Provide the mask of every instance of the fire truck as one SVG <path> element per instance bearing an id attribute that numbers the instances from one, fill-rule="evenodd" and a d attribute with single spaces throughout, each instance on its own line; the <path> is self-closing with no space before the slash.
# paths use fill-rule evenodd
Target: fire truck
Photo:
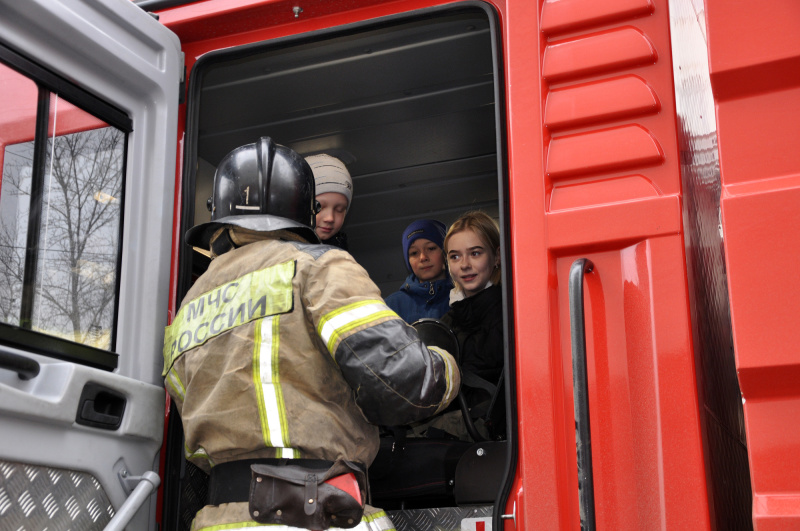
<path id="1" fill-rule="evenodd" d="M 217 163 L 231 150 L 266 135 L 304 155 L 329 152 L 346 163 L 354 179 L 354 201 L 345 224 L 351 253 L 386 295 L 397 290 L 406 275 L 399 239 L 405 225 L 421 217 L 450 223 L 467 210 L 487 211 L 501 226 L 506 372 L 493 389 L 509 420 L 504 438 L 472 441 L 458 452 L 408 440 L 388 440 L 371 471 L 373 504 L 386 509 L 398 530 L 457 529 L 798 529 L 800 525 L 800 330 L 794 322 L 800 276 L 794 274 L 800 227 L 800 3 L 790 0 L 757 3 L 722 0 L 0 0 L 0 529 L 186 529 L 205 496 L 204 475 L 185 461 L 180 420 L 165 393 L 161 374 L 164 334 L 189 286 L 208 267 L 209 257 L 184 243 L 185 230 L 210 218 L 207 207 Z"/>

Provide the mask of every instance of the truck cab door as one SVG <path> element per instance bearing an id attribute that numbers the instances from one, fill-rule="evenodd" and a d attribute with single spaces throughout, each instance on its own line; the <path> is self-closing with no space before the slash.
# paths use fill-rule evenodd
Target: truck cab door
<path id="1" fill-rule="evenodd" d="M 178 37 L 128 0 L 77 0 L 66 3 L 43 0 L 0 0 L 0 297 L 0 500 L 0 529 L 103 529 L 143 479 L 155 487 L 164 426 L 165 396 L 161 377 L 163 330 L 167 320 L 175 176 L 177 115 L 182 59 Z M 131 529 L 155 528 L 156 496 L 150 496 L 132 518 Z"/>

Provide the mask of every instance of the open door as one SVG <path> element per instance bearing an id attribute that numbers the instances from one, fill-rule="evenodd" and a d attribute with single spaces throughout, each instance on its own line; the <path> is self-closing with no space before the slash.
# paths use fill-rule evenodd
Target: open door
<path id="1" fill-rule="evenodd" d="M 155 497 L 146 496 L 158 485 L 158 456 L 163 434 L 165 396 L 160 376 L 163 329 L 167 322 L 176 149 L 176 128 L 182 58 L 177 37 L 128 0 L 84 0 L 69 2 L 0 0 L 0 312 L 0 500 L 0 529 L 103 529 L 135 490 L 141 502 L 131 510 L 132 529 L 155 527 Z"/>

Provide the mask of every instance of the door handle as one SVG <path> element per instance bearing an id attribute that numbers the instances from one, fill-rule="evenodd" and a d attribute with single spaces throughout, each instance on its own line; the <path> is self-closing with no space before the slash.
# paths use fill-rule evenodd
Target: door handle
<path id="1" fill-rule="evenodd" d="M 126 399 L 121 393 L 98 384 L 90 382 L 83 387 L 76 416 L 76 423 L 101 429 L 114 430 L 118 429 L 121 424 L 126 404 Z"/>
<path id="2" fill-rule="evenodd" d="M 17 373 L 18 377 L 22 380 L 29 380 L 37 376 L 40 371 L 40 364 L 35 360 L 22 355 L 11 352 L 0 347 L 0 368 L 9 370 Z"/>
<path id="3" fill-rule="evenodd" d="M 584 257 L 573 262 L 570 270 L 569 282 L 570 329 L 572 348 L 574 412 L 575 420 L 577 462 L 578 474 L 581 529 L 592 531 L 596 530 L 591 444 L 586 353 L 586 335 L 584 313 L 583 281 L 585 274 L 593 270 L 593 263 Z"/>

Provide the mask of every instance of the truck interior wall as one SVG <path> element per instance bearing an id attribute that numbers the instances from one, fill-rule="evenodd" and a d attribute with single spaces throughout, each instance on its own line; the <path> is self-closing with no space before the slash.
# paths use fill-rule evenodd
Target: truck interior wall
<path id="1" fill-rule="evenodd" d="M 718 530 L 752 529 L 752 499 L 742 403 L 735 363 L 720 211 L 721 184 L 717 131 L 713 96 L 709 74 L 704 4 L 700 1 L 674 0 L 670 2 L 671 35 L 683 196 L 683 216 L 698 386 L 712 521 Z"/>
<path id="2" fill-rule="evenodd" d="M 406 225 L 419 218 L 433 218 L 449 224 L 467 210 L 482 209 L 497 219 L 499 215 L 492 45 L 487 15 L 480 9 L 462 9 L 446 16 L 418 16 L 410 20 L 278 44 L 267 42 L 246 46 L 238 50 L 214 52 L 200 60 L 192 75 L 201 79 L 197 96 L 197 169 L 195 175 L 194 224 L 210 218 L 206 207 L 217 162 L 230 150 L 265 135 L 298 151 L 303 156 L 324 152 L 337 156 L 346 163 L 353 179 L 354 196 L 342 230 L 347 234 L 350 252 L 367 270 L 385 297 L 398 289 L 408 273 L 401 253 L 401 235 Z"/>

